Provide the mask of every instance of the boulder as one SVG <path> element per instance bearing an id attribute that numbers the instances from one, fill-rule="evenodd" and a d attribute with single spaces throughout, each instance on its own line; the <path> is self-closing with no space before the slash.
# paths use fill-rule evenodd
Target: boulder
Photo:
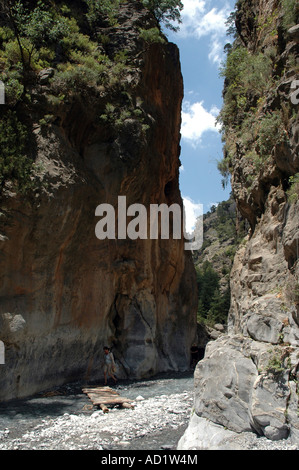
<path id="1" fill-rule="evenodd" d="M 257 377 L 257 370 L 250 357 L 245 357 L 237 348 L 239 342 L 243 342 L 241 338 L 232 339 L 227 337 L 222 337 L 216 341 L 209 343 L 206 350 L 205 358 L 199 362 L 196 368 L 194 377 L 195 391 L 195 397 L 194 402 L 195 412 L 198 416 L 206 418 L 231 430 L 237 432 L 252 430 L 249 411 L 249 405 L 251 398 L 251 391 Z"/>
<path id="2" fill-rule="evenodd" d="M 243 446 L 236 443 L 234 441 L 236 437 L 236 433 L 225 429 L 223 427 L 198 416 L 195 413 L 191 416 L 189 425 L 185 433 L 180 440 L 177 447 L 177 450 L 186 450 L 190 451 L 199 450 L 243 450 Z"/>

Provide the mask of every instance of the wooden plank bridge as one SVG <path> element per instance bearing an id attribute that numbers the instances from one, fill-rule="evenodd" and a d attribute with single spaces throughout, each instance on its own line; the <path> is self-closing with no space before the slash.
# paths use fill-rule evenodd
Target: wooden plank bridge
<path id="1" fill-rule="evenodd" d="M 134 409 L 134 406 L 132 404 L 132 400 L 122 397 L 114 390 L 109 387 L 100 387 L 88 388 L 88 387 L 83 389 L 83 393 L 87 394 L 94 406 L 98 406 L 102 409 L 105 414 L 109 412 L 108 406 L 120 406 L 123 408 Z"/>

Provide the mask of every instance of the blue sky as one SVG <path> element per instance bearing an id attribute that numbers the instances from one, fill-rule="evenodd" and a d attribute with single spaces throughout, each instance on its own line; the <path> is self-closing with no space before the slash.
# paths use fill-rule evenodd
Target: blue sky
<path id="1" fill-rule="evenodd" d="M 181 192 L 185 202 L 187 221 L 192 219 L 192 215 L 197 215 L 198 204 L 203 206 L 204 213 L 208 211 L 212 205 L 228 199 L 230 192 L 230 187 L 223 191 L 221 182 L 222 178 L 217 168 L 217 161 L 222 159 L 222 141 L 215 120 L 222 106 L 223 79 L 219 75 L 219 69 L 224 58 L 223 48 L 228 41 L 225 23 L 235 4 L 235 0 L 183 0 L 182 22 L 178 33 L 166 32 L 168 39 L 179 46 L 185 91 L 182 116 L 182 137 L 181 144 L 182 150 L 181 157 L 182 167 L 180 177 L 180 184 Z"/>

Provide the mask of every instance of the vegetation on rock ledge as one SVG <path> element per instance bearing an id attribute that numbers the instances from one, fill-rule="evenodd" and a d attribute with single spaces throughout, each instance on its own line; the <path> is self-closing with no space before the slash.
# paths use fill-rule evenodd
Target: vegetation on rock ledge
<path id="1" fill-rule="evenodd" d="M 199 323 L 204 323 L 211 327 L 217 323 L 226 324 L 230 306 L 230 274 L 235 254 L 246 233 L 246 226 L 245 221 L 238 216 L 236 209 L 236 205 L 232 197 L 227 201 L 220 202 L 217 207 L 213 206 L 209 212 L 204 215 L 204 241 L 201 250 L 193 254 L 194 262 L 197 274 L 197 280 L 199 300 L 197 318 Z"/>
<path id="2" fill-rule="evenodd" d="M 298 5 L 292 0 L 282 0 L 283 16 L 279 14 L 280 9 L 276 8 L 270 16 L 264 17 L 262 11 L 255 20 L 251 30 L 253 35 L 255 30 L 255 48 L 251 50 L 247 49 L 246 41 L 235 26 L 236 18 L 236 12 L 232 13 L 228 22 L 229 32 L 235 39 L 233 45 L 227 44 L 227 59 L 220 73 L 225 79 L 224 104 L 217 121 L 222 125 L 222 132 L 224 144 L 224 159 L 218 163 L 218 167 L 223 177 L 223 185 L 226 185 L 237 160 L 243 159 L 247 161 L 252 170 L 244 179 L 249 192 L 254 180 L 258 177 L 271 157 L 275 147 L 288 142 L 288 130 L 291 122 L 295 119 L 296 111 L 290 100 L 283 104 L 274 102 L 270 105 L 268 101 L 269 96 L 273 96 L 286 76 L 296 75 L 297 67 L 295 53 L 291 52 L 282 59 L 280 52 L 280 44 L 286 41 L 287 29 L 297 23 L 299 14 Z M 237 9 L 241 10 L 241 3 L 237 2 Z"/>
<path id="3" fill-rule="evenodd" d="M 49 123 L 56 119 L 49 114 L 49 107 L 54 111 L 76 97 L 91 98 L 94 106 L 98 106 L 97 114 L 99 123 L 108 125 L 118 131 L 120 125 L 129 119 L 134 119 L 142 135 L 148 128 L 143 111 L 138 107 L 130 94 L 131 80 L 137 66 L 130 58 L 127 50 L 121 48 L 112 54 L 107 52 L 110 40 L 105 31 L 112 32 L 118 28 L 118 17 L 121 5 L 127 3 L 120 0 L 92 0 L 43 2 L 39 0 L 32 2 L 25 0 L 0 0 L 0 79 L 5 83 L 6 101 L 0 127 L 0 141 L 2 145 L 9 141 L 8 149 L 2 152 L 0 158 L 0 179 L 2 187 L 8 181 L 12 181 L 16 190 L 27 192 L 34 174 L 34 157 L 23 144 L 24 128 L 32 139 L 33 115 L 39 114 L 37 120 L 46 131 Z M 173 21 L 180 23 L 180 12 L 183 6 L 181 2 L 176 0 L 142 0 L 143 5 L 152 12 L 154 27 L 140 30 L 139 40 L 145 45 L 149 43 L 165 41 L 160 28 L 161 23 L 173 29 Z M 7 134 L 10 128 L 5 129 L 5 122 L 11 122 L 12 116 L 18 120 L 17 130 L 22 129 L 21 136 L 12 139 Z"/>

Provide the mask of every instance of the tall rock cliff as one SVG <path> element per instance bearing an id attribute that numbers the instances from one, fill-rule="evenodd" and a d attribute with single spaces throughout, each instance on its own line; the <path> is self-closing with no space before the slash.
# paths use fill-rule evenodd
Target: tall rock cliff
<path id="1" fill-rule="evenodd" d="M 229 51 L 224 72 L 225 77 L 224 104 L 221 114 L 225 144 L 224 161 L 219 165 L 225 177 L 231 175 L 232 189 L 240 212 L 249 222 L 251 229 L 236 255 L 231 276 L 231 306 L 228 323 L 228 334 L 208 345 L 204 359 L 199 363 L 195 372 L 195 412 L 188 435 L 192 432 L 194 437 L 193 446 L 200 448 L 225 447 L 225 439 L 231 438 L 231 433 L 254 432 L 273 440 L 290 439 L 298 445 L 299 439 L 298 397 L 299 359 L 299 262 L 299 199 L 298 195 L 299 145 L 298 101 L 296 91 L 298 84 L 298 4 L 292 1 L 256 0 L 237 1 L 236 10 L 232 16 L 236 26 L 236 39 Z M 181 448 L 189 448 L 186 435 L 180 444 Z"/>
<path id="2" fill-rule="evenodd" d="M 95 210 L 102 203 L 111 204 L 117 211 L 118 196 L 126 196 L 128 205 L 139 203 L 149 208 L 150 204 L 182 204 L 179 188 L 180 122 L 183 88 L 178 49 L 161 35 L 156 19 L 139 1 L 120 2 L 115 11 L 89 18 L 92 24 L 85 22 L 86 2 L 56 2 L 55 12 L 47 11 L 41 18 L 49 18 L 46 33 L 52 34 L 42 50 L 36 46 L 24 72 L 25 81 L 12 76 L 14 56 L 9 54 L 2 35 L 3 75 L 6 79 L 8 104 L 2 109 L 2 121 L 18 123 L 18 129 L 25 129 L 29 143 L 22 175 L 7 171 L 1 182 L 0 340 L 5 344 L 5 365 L 0 365 L 0 401 L 21 397 L 73 380 L 90 380 L 102 377 L 101 361 L 103 345 L 112 346 L 117 363 L 118 377 L 143 377 L 170 370 L 186 370 L 189 366 L 189 351 L 196 332 L 196 280 L 191 256 L 184 250 L 184 240 L 98 240 L 95 234 L 96 223 Z M 51 29 L 51 14 L 59 16 L 60 28 Z M 1 15 L 2 26 L 7 27 L 7 15 Z M 16 139 L 21 153 L 22 134 Z M 22 31 L 24 44 L 31 39 Z M 32 13 L 28 13 L 28 20 L 34 25 Z M 11 89 L 20 91 L 18 100 Z M 26 165 L 28 161 L 33 162 L 29 172 Z M 10 143 L 8 129 L 5 142 Z"/>

